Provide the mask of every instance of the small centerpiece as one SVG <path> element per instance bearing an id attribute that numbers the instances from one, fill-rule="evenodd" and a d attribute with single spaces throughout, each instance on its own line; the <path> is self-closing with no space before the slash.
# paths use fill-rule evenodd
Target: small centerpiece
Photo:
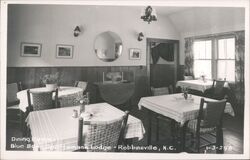
<path id="1" fill-rule="evenodd" d="M 206 75 L 202 74 L 201 77 L 202 80 L 205 84 L 206 80 Z"/>
<path id="2" fill-rule="evenodd" d="M 54 90 L 58 87 L 59 79 L 59 73 L 57 72 L 54 74 L 48 74 L 44 75 L 41 79 L 42 83 L 45 85 L 48 90 Z"/>
<path id="3" fill-rule="evenodd" d="M 89 103 L 89 94 L 87 91 L 86 95 L 82 95 L 81 97 L 77 98 L 76 98 L 74 103 L 76 104 L 74 105 L 80 105 L 80 113 L 79 114 L 86 112 L 85 111 L 85 105 L 88 105 Z"/>
<path id="4" fill-rule="evenodd" d="M 183 88 L 183 95 L 185 99 L 186 101 L 188 97 L 188 88 Z"/>

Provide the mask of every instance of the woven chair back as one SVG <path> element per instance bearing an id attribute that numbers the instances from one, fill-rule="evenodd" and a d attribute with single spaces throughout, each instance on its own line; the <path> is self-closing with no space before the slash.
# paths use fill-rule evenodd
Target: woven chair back
<path id="1" fill-rule="evenodd" d="M 184 80 L 193 80 L 194 79 L 193 76 L 184 76 Z"/>
<path id="2" fill-rule="evenodd" d="M 49 91 L 37 92 L 33 92 L 29 90 L 27 92 L 28 94 L 32 94 L 33 106 L 32 104 L 33 108 L 33 111 L 41 110 L 50 109 L 54 108 L 53 101 L 53 92 L 56 92 L 56 95 L 57 95 L 58 91 L 59 90 L 54 91 Z M 57 96 L 56 96 L 55 95 L 55 99 L 57 99 Z M 56 102 L 58 101 L 56 100 L 55 100 Z"/>
<path id="3" fill-rule="evenodd" d="M 213 83 L 214 89 L 214 93 L 215 95 L 219 95 L 223 94 L 223 92 L 224 86 L 226 81 L 214 80 L 214 85 Z"/>
<path id="4" fill-rule="evenodd" d="M 167 87 L 163 87 L 157 88 L 151 87 L 151 91 L 153 96 L 164 95 L 169 94 L 169 88 Z"/>
<path id="5" fill-rule="evenodd" d="M 226 100 L 224 99 L 225 100 L 215 101 L 204 101 L 203 105 L 203 107 L 205 103 L 206 104 L 206 108 L 201 109 L 203 110 L 202 114 L 203 124 L 204 127 L 217 127 L 215 126 L 220 125 L 223 115 L 226 104 Z"/>
<path id="6" fill-rule="evenodd" d="M 80 105 L 80 101 L 77 99 L 81 99 L 83 98 L 83 94 L 76 93 L 74 94 L 62 96 L 61 95 L 59 99 L 60 107 L 67 107 L 76 106 Z"/>
<path id="7" fill-rule="evenodd" d="M 124 118 L 124 117 L 121 118 L 113 121 L 107 122 L 90 122 L 85 140 L 85 147 L 86 145 L 88 147 L 88 151 L 93 152 L 111 152 L 116 151 L 116 146 L 117 146 L 121 131 Z M 103 148 L 97 148 L 101 146 L 103 146 Z M 86 122 L 83 123 L 86 124 Z"/>
<path id="8" fill-rule="evenodd" d="M 83 89 L 83 91 L 85 91 L 87 87 L 88 83 L 89 82 L 81 81 L 76 81 L 75 83 L 75 87 L 79 87 Z"/>

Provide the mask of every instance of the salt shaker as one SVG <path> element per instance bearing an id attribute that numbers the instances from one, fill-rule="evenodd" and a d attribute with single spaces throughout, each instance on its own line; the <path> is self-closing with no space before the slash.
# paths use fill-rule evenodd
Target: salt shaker
<path id="1" fill-rule="evenodd" d="M 72 118 L 73 116 L 73 118 L 77 118 L 78 116 L 78 111 L 77 110 L 73 110 Z"/>

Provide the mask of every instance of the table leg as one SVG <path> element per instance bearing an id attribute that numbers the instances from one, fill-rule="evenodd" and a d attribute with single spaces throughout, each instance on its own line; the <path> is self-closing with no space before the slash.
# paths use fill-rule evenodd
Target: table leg
<path id="1" fill-rule="evenodd" d="M 158 143 L 159 139 L 159 119 L 157 114 L 156 116 L 156 140 Z"/>
<path id="2" fill-rule="evenodd" d="M 177 138 L 177 133 L 175 125 L 176 125 L 176 124 L 175 120 L 171 119 L 171 125 L 170 123 L 171 127 L 171 132 L 172 144 L 175 145 L 176 145 L 176 141 L 177 139 L 176 136 Z"/>
<path id="3" fill-rule="evenodd" d="M 189 121 L 185 122 L 183 126 L 180 126 L 181 128 L 180 132 L 181 130 L 180 136 L 181 134 L 181 144 L 180 142 L 181 146 L 181 152 L 185 151 L 185 147 L 186 137 L 185 139 L 186 134 L 186 130 L 188 122 Z"/>
<path id="4" fill-rule="evenodd" d="M 147 144 L 150 145 L 151 143 L 151 126 L 152 128 L 151 123 L 152 117 L 152 113 L 149 109 L 148 112 L 148 131 Z"/>
<path id="5" fill-rule="evenodd" d="M 171 134 L 173 146 L 176 147 L 177 152 L 183 152 L 185 149 L 185 136 L 187 121 L 182 127 L 180 123 L 178 123 L 174 120 L 172 120 L 171 123 Z"/>

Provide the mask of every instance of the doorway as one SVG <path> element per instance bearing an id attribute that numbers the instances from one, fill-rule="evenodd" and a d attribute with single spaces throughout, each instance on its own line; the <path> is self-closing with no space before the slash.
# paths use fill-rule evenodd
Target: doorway
<path id="1" fill-rule="evenodd" d="M 171 84 L 174 89 L 177 79 L 177 70 L 179 62 L 179 41 L 177 40 L 162 39 L 158 39 L 148 38 L 147 41 L 147 74 L 149 78 L 149 87 L 159 88 L 160 87 L 169 87 Z"/>

